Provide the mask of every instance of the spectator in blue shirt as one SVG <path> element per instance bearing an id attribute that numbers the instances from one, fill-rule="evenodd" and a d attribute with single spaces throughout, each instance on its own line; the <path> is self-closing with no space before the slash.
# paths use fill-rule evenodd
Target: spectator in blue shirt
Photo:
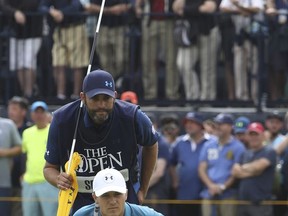
<path id="1" fill-rule="evenodd" d="M 190 112 L 185 115 L 184 121 L 184 125 L 186 133 L 174 147 L 172 151 L 171 162 L 172 181 L 172 185 L 176 191 L 177 195 L 177 199 L 184 200 L 199 200 L 200 198 L 199 194 L 203 188 L 203 185 L 198 175 L 199 158 L 201 150 L 206 142 L 210 139 L 208 134 L 204 134 L 203 120 L 204 122 L 203 116 L 199 113 Z M 199 205 L 178 205 L 179 207 L 177 213 L 182 216 L 189 215 L 200 215 L 201 210 Z"/>
<path id="2" fill-rule="evenodd" d="M 211 200 L 232 199 L 232 200 L 236 198 L 236 190 L 232 187 L 236 177 L 231 176 L 231 171 L 234 164 L 239 162 L 242 155 L 245 149 L 244 145 L 238 140 L 232 136 L 233 124 L 234 123 L 232 115 L 223 113 L 216 115 L 214 120 L 217 125 L 217 133 L 218 139 L 209 141 L 204 147 L 201 152 L 200 158 L 199 173 L 201 179 L 206 186 L 200 194 L 203 199 L 202 212 L 203 216 L 211 216 L 214 210 L 220 213 L 216 216 L 229 216 L 236 215 L 236 209 L 234 205 L 219 205 L 214 208 L 212 208 Z"/>
<path id="3" fill-rule="evenodd" d="M 233 165 L 232 175 L 237 178 L 241 179 L 239 187 L 239 198 L 242 200 L 251 201 L 251 205 L 244 205 L 239 206 L 238 210 L 239 216 L 273 216 L 273 211 L 272 206 L 268 205 L 259 205 L 262 201 L 267 200 L 271 200 L 272 196 L 272 189 L 274 176 L 274 172 L 276 164 L 276 153 L 272 147 L 263 145 L 264 137 L 264 129 L 261 123 L 254 122 L 248 126 L 248 134 L 249 150 L 246 150 L 240 162 Z"/>
<path id="4" fill-rule="evenodd" d="M 152 209 L 145 206 L 136 205 L 125 202 L 127 198 L 127 190 L 126 183 L 124 178 L 120 172 L 114 169 L 108 169 L 108 168 L 98 172 L 95 177 L 93 181 L 93 191 L 92 195 L 95 201 L 99 206 L 99 208 L 96 207 L 95 203 L 83 207 L 76 212 L 73 216 L 95 216 L 95 212 L 99 216 L 103 215 L 104 216 L 112 215 L 125 216 L 135 215 L 136 216 L 159 216 L 163 215 L 157 212 Z"/>

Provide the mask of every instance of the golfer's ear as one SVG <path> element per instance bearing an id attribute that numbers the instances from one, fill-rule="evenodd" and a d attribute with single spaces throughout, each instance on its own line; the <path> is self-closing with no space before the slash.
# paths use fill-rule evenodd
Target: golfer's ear
<path id="1" fill-rule="evenodd" d="M 115 98 L 117 98 L 118 94 L 116 90 L 114 93 L 115 93 Z"/>
<path id="2" fill-rule="evenodd" d="M 127 200 L 128 194 L 128 190 L 126 190 L 125 197 L 125 202 Z"/>
<path id="3" fill-rule="evenodd" d="M 94 192 L 93 191 L 92 196 L 95 202 L 97 202 L 97 198 Z"/>
<path id="4" fill-rule="evenodd" d="M 85 93 L 84 92 L 80 92 L 80 98 L 83 103 L 85 100 Z"/>

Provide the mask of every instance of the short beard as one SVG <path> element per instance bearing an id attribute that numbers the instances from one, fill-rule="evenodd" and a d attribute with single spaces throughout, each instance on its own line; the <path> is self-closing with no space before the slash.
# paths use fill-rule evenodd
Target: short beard
<path id="1" fill-rule="evenodd" d="M 97 124 L 102 124 L 108 119 L 110 114 L 113 111 L 111 110 L 105 109 L 94 111 L 95 110 L 90 110 L 88 109 L 87 111 L 90 117 L 96 125 Z M 99 115 L 96 113 L 100 111 L 102 112 L 106 112 L 108 114 L 106 115 Z"/>

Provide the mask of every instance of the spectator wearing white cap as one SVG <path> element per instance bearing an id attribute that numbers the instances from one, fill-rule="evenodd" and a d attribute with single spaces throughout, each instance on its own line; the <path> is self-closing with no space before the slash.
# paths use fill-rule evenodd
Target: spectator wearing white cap
<path id="1" fill-rule="evenodd" d="M 92 195 L 95 201 L 95 203 L 85 206 L 81 208 L 75 212 L 74 216 L 95 216 L 95 214 L 101 216 L 110 216 L 114 215 L 121 216 L 128 216 L 132 215 L 139 216 L 161 216 L 162 214 L 157 212 L 150 208 L 146 206 L 142 206 L 126 202 L 128 189 L 127 189 L 125 180 L 122 174 L 118 171 L 114 169 L 107 168 L 98 172 L 95 177 L 93 181 L 93 191 Z"/>

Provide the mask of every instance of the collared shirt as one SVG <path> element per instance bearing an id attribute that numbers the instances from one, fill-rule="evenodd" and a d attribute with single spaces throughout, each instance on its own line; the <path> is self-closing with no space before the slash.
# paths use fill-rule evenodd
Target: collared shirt
<path id="1" fill-rule="evenodd" d="M 200 162 L 207 162 L 207 175 L 211 181 L 217 184 L 223 184 L 230 178 L 231 174 L 231 170 L 234 164 L 239 162 L 245 150 L 244 145 L 240 141 L 233 137 L 231 137 L 229 142 L 224 145 L 220 145 L 218 139 L 212 140 L 202 149 L 200 157 Z M 205 188 L 201 193 L 201 198 L 211 198 L 207 188 Z M 223 197 L 229 196 L 234 192 L 229 188 L 223 192 Z"/>
<path id="2" fill-rule="evenodd" d="M 212 138 L 205 134 L 202 140 L 197 144 L 190 138 L 189 134 L 185 134 L 187 135 L 182 136 L 180 140 L 174 147 L 172 150 L 171 163 L 172 165 L 177 166 L 177 171 L 179 179 L 179 187 L 177 191 L 177 199 L 199 199 L 199 194 L 203 187 L 203 185 L 198 175 L 199 158 L 201 150 L 206 142 Z"/>
<path id="3" fill-rule="evenodd" d="M 142 206 L 128 203 L 126 201 L 125 205 L 125 209 L 124 216 L 163 216 L 162 214 L 157 212 L 150 208 L 146 206 Z M 101 215 L 100 211 L 98 214 L 95 212 L 95 205 L 93 202 L 93 204 L 85 206 L 78 210 L 73 216 L 102 216 Z"/>

